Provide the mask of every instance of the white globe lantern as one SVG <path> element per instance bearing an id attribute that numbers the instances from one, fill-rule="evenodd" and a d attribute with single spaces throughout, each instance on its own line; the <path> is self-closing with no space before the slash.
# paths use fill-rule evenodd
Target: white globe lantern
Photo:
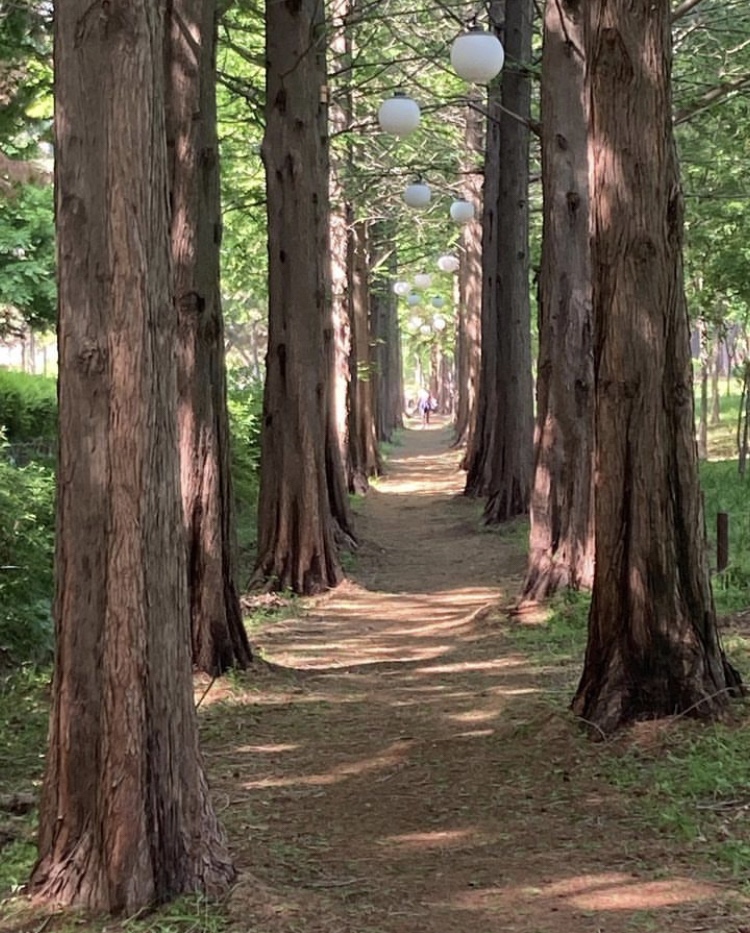
<path id="1" fill-rule="evenodd" d="M 420 180 L 407 186 L 403 195 L 405 203 L 410 207 L 418 209 L 424 209 L 429 205 L 431 198 L 431 188 L 424 182 Z"/>
<path id="2" fill-rule="evenodd" d="M 432 304 L 434 307 L 439 309 L 443 307 L 445 303 L 444 296 L 437 295 L 432 298 Z"/>
<path id="3" fill-rule="evenodd" d="M 421 296 L 417 294 L 413 293 L 407 297 L 407 302 L 409 306 L 415 306 L 420 304 L 421 300 Z"/>
<path id="4" fill-rule="evenodd" d="M 469 31 L 459 36 L 454 42 L 451 49 L 451 63 L 458 76 L 471 83 L 485 84 L 492 80 L 502 69 L 504 61 L 504 49 L 497 36 L 478 27 L 474 27 Z"/>
<path id="5" fill-rule="evenodd" d="M 425 324 L 420 327 L 420 333 L 426 336 L 430 334 L 431 332 L 431 327 L 427 324 Z"/>
<path id="6" fill-rule="evenodd" d="M 453 273 L 459 270 L 460 264 L 458 257 L 446 254 L 447 255 L 440 256 L 437 262 L 438 268 L 442 271 L 448 273 Z"/>
<path id="7" fill-rule="evenodd" d="M 382 103 L 378 111 L 378 121 L 382 131 L 401 137 L 407 136 L 416 129 L 420 122 L 421 115 L 419 105 L 402 91 L 396 91 L 393 97 L 386 100 Z"/>
<path id="8" fill-rule="evenodd" d="M 409 320 L 409 325 L 412 329 L 416 330 L 420 326 L 422 322 L 420 317 L 416 316 L 412 316 Z"/>
<path id="9" fill-rule="evenodd" d="M 446 326 L 446 321 L 443 317 L 439 315 L 435 315 L 432 324 L 436 331 L 440 332 L 444 330 Z"/>
<path id="10" fill-rule="evenodd" d="M 450 208 L 450 215 L 453 221 L 459 224 L 464 224 L 474 219 L 475 214 L 474 203 L 462 198 L 453 201 Z"/>
<path id="11" fill-rule="evenodd" d="M 397 296 L 402 297 L 406 297 L 411 290 L 411 286 L 409 282 L 405 281 L 397 281 L 393 286 L 393 291 Z"/>
<path id="12" fill-rule="evenodd" d="M 422 290 L 429 288 L 431 284 L 432 280 L 431 276 L 426 273 L 419 273 L 414 276 L 414 286 L 419 289 Z"/>

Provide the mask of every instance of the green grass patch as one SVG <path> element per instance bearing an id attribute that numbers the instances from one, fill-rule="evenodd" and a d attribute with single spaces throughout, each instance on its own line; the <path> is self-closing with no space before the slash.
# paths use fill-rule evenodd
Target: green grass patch
<path id="1" fill-rule="evenodd" d="M 676 840 L 684 852 L 694 850 L 711 861 L 722 871 L 738 878 L 750 874 L 750 732 L 747 721 L 733 725 L 718 724 L 713 726 L 685 721 L 669 727 L 657 748 L 628 748 L 622 755 L 602 756 L 604 775 L 609 782 L 628 795 L 632 815 Z"/>
<path id="2" fill-rule="evenodd" d="M 750 478 L 744 479 L 738 475 L 736 460 L 711 461 L 701 464 L 701 484 L 703 491 L 708 545 L 711 565 L 716 568 L 716 537 L 717 515 L 721 511 L 729 514 L 729 566 L 719 574 L 714 575 L 713 585 L 717 609 L 722 614 L 745 608 L 750 604 L 750 501 L 748 497 Z"/>
<path id="3" fill-rule="evenodd" d="M 590 594 L 571 592 L 558 593 L 548 604 L 546 620 L 539 622 L 520 622 L 509 626 L 508 634 L 514 648 L 532 657 L 541 666 L 565 666 L 573 663 L 582 665 L 586 644 Z"/>

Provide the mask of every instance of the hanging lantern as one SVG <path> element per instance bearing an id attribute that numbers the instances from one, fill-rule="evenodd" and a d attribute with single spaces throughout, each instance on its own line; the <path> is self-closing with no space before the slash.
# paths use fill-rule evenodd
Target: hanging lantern
<path id="1" fill-rule="evenodd" d="M 473 220 L 475 213 L 474 204 L 466 199 L 460 198 L 453 201 L 450 208 L 450 215 L 453 221 L 459 224 L 463 224 Z"/>
<path id="2" fill-rule="evenodd" d="M 382 131 L 404 138 L 416 129 L 420 121 L 420 109 L 417 103 L 402 91 L 396 91 L 393 97 L 386 100 L 381 104 L 378 113 L 378 121 Z"/>
<path id="3" fill-rule="evenodd" d="M 439 315 L 435 315 L 433 319 L 432 324 L 435 330 L 439 332 L 443 331 L 446 326 L 446 321 L 443 317 Z"/>
<path id="4" fill-rule="evenodd" d="M 413 293 L 408 296 L 407 301 L 409 306 L 415 306 L 421 303 L 421 296 L 417 294 Z"/>
<path id="5" fill-rule="evenodd" d="M 432 280 L 431 276 L 426 273 L 420 273 L 414 276 L 414 286 L 419 289 L 422 290 L 429 288 L 431 284 Z"/>
<path id="6" fill-rule="evenodd" d="M 437 295 L 432 298 L 432 302 L 431 302 L 434 307 L 439 309 L 443 307 L 445 303 L 444 296 Z"/>
<path id="7" fill-rule="evenodd" d="M 460 264 L 459 259 L 455 256 L 446 254 L 439 257 L 437 264 L 440 270 L 447 273 L 452 273 L 458 271 Z"/>
<path id="8" fill-rule="evenodd" d="M 425 324 L 420 327 L 420 333 L 426 336 L 430 334 L 431 332 L 431 327 L 427 324 Z"/>
<path id="9" fill-rule="evenodd" d="M 430 187 L 420 179 L 406 187 L 403 195 L 405 203 L 410 207 L 418 209 L 424 209 L 429 205 L 431 198 L 431 192 Z"/>
<path id="10" fill-rule="evenodd" d="M 420 316 L 412 316 L 409 320 L 409 325 L 412 329 L 416 330 L 420 326 L 422 322 Z"/>
<path id="11" fill-rule="evenodd" d="M 492 80 L 502 69 L 504 61 L 504 52 L 502 44 L 496 35 L 485 31 L 480 27 L 476 26 L 455 39 L 451 49 L 451 63 L 458 76 L 471 83 L 485 84 Z"/>
<path id="12" fill-rule="evenodd" d="M 411 290 L 411 286 L 409 282 L 403 281 L 397 281 L 393 286 L 393 291 L 397 296 L 402 297 L 406 297 Z"/>

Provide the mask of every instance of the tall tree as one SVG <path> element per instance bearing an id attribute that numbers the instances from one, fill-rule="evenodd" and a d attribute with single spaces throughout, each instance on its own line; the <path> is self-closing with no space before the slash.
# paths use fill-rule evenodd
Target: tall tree
<path id="1" fill-rule="evenodd" d="M 96 910 L 131 912 L 182 893 L 223 887 L 235 876 L 209 797 L 200 757 L 192 691 L 189 620 L 180 500 L 176 415 L 175 316 L 171 290 L 164 106 L 164 21 L 162 8 L 141 0 L 117 0 L 93 9 L 87 0 L 66 0 L 55 9 L 56 123 L 56 194 L 58 229 L 60 410 L 56 575 L 56 656 L 46 771 L 40 813 L 39 856 L 30 889 L 43 898 Z"/>
<path id="2" fill-rule="evenodd" d="M 707 563 L 694 431 L 694 409 L 688 323 L 682 273 L 682 204 L 672 126 L 670 0 L 606 0 L 583 8 L 588 106 L 597 455 L 596 472 L 596 564 L 585 665 L 572 708 L 605 735 L 634 718 L 685 713 L 707 717 L 720 711 L 740 680 L 721 652 Z"/>
<path id="3" fill-rule="evenodd" d="M 505 0 L 505 44 L 509 60 L 502 77 L 502 108 L 500 116 L 500 187 L 498 203 L 497 272 L 494 284 L 496 291 L 498 357 L 496 374 L 499 405 L 495 415 L 498 421 L 491 453 L 491 470 L 483 521 L 498 524 L 528 511 L 533 459 L 533 389 L 531 369 L 531 315 L 529 291 L 529 164 L 531 77 L 528 68 L 531 60 L 534 5 L 533 0 Z"/>
<path id="4" fill-rule="evenodd" d="M 458 278 L 458 305 L 456 347 L 456 381 L 457 403 L 455 422 L 455 444 L 471 446 L 475 420 L 481 357 L 480 350 L 482 291 L 482 222 L 477 218 L 464 225 L 461 234 L 461 262 Z M 482 203 L 483 172 L 477 164 L 483 149 L 484 121 L 481 108 L 482 100 L 477 91 L 469 96 L 469 105 L 466 110 L 465 140 L 466 154 L 464 166 L 464 188 L 473 203 Z"/>
<path id="5" fill-rule="evenodd" d="M 503 21 L 507 59 L 500 83 L 489 86 L 489 123 L 486 136 L 485 186 L 482 251 L 483 283 L 482 314 L 482 354 L 476 429 L 468 461 L 467 490 L 469 494 L 489 496 L 483 519 L 489 523 L 500 522 L 524 513 L 528 508 L 532 468 L 533 410 L 531 367 L 528 232 L 528 177 L 530 90 L 529 64 L 531 53 L 533 6 L 532 0 L 493 0 L 489 7 L 494 28 L 500 29 Z"/>
<path id="6" fill-rule="evenodd" d="M 338 584 L 343 575 L 335 543 L 337 496 L 343 485 L 338 439 L 333 422 L 331 383 L 333 359 L 328 258 L 328 166 L 324 5 L 317 0 L 266 1 L 266 131 L 262 150 L 266 168 L 269 256 L 269 333 L 264 402 L 258 529 L 258 556 L 254 579 L 268 586 L 309 594 Z"/>
<path id="7" fill-rule="evenodd" d="M 531 499 L 529 564 L 523 594 L 526 599 L 541 599 L 563 587 L 590 588 L 593 582 L 594 554 L 593 501 L 594 399 L 591 306 L 591 281 L 588 233 L 588 173 L 587 126 L 584 93 L 584 57 L 581 0 L 550 1 L 545 5 L 541 92 L 543 216 L 543 231 L 539 294 L 539 344 L 536 391 L 535 467 Z"/>
<path id="8" fill-rule="evenodd" d="M 352 493 L 365 493 L 369 486 L 369 479 L 382 471 L 376 437 L 374 412 L 375 400 L 374 391 L 375 387 L 374 370 L 371 348 L 370 313 L 369 250 L 366 223 L 352 220 L 349 226 L 348 275 L 349 316 L 351 323 L 351 337 L 349 399 L 348 409 L 349 413 L 349 488 Z"/>
<path id="9" fill-rule="evenodd" d="M 232 667 L 246 668 L 252 657 L 242 618 L 237 582 L 236 539 L 230 468 L 229 434 L 226 391 L 224 327 L 219 286 L 221 226 L 215 68 L 216 0 L 172 0 L 169 7 L 169 42 L 167 48 L 167 134 L 171 183 L 171 235 L 175 296 L 178 319 L 178 419 L 180 438 L 182 496 L 188 558 L 187 564 L 191 611 L 192 657 L 197 669 L 218 675 Z"/>

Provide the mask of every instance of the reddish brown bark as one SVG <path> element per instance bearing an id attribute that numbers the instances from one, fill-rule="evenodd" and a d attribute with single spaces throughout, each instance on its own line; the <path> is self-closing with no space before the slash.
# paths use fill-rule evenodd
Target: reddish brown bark
<path id="1" fill-rule="evenodd" d="M 363 494 L 369 486 L 369 479 L 382 472 L 375 431 L 374 408 L 374 364 L 371 358 L 370 305 L 367 234 L 365 223 L 352 221 L 349 226 L 349 258 L 348 269 L 349 315 L 351 323 L 350 376 L 349 387 L 349 425 L 348 429 L 349 449 L 349 491 Z"/>
<path id="2" fill-rule="evenodd" d="M 546 3 L 542 71 L 542 142 L 543 236 L 539 291 L 539 348 L 536 390 L 535 468 L 530 511 L 530 553 L 523 595 L 527 599 L 541 599 L 562 588 L 591 588 L 594 568 L 593 481 L 594 433 L 594 388 L 588 212 L 588 173 L 587 128 L 584 97 L 584 58 L 581 0 Z"/>
<path id="3" fill-rule="evenodd" d="M 709 577 L 694 432 L 694 409 L 688 321 L 683 285 L 682 252 L 683 213 L 672 128 L 670 3 L 666 0 L 610 0 L 584 8 L 589 114 L 589 145 L 597 451 L 596 508 L 596 564 L 585 666 L 572 708 L 602 735 L 633 719 L 680 713 L 709 717 L 721 711 L 740 681 L 721 650 Z"/>
<path id="4" fill-rule="evenodd" d="M 476 418 L 476 410 L 481 360 L 482 257 L 482 220 L 478 217 L 462 227 L 460 266 L 458 274 L 458 306 L 456 348 L 456 402 L 455 445 L 471 447 Z M 480 108 L 481 100 L 478 94 L 474 94 L 467 110 L 465 134 L 466 156 L 464 184 L 465 195 L 476 204 L 482 203 L 482 191 L 483 177 L 476 164 L 483 149 L 484 123 Z"/>
<path id="5" fill-rule="evenodd" d="M 467 481 L 468 491 L 489 496 L 482 519 L 489 524 L 499 523 L 525 513 L 528 508 L 532 468 L 533 418 L 533 392 L 531 370 L 530 308 L 528 282 L 529 254 L 528 231 L 528 173 L 530 97 L 530 78 L 524 64 L 530 60 L 533 13 L 533 0 L 505 0 L 505 43 L 508 61 L 502 73 L 500 103 L 490 88 L 491 125 L 488 130 L 483 251 L 484 284 L 480 396 L 485 396 L 485 404 L 479 406 L 475 445 L 481 454 L 471 464 Z"/>
<path id="6" fill-rule="evenodd" d="M 253 658 L 242 619 L 237 582 L 236 539 L 230 469 L 230 445 L 226 393 L 224 327 L 219 283 L 221 223 L 215 89 L 215 30 L 216 0 L 171 0 L 167 57 L 167 134 L 170 161 L 172 225 L 171 235 L 175 296 L 178 319 L 178 419 L 180 435 L 182 499 L 187 543 L 193 662 L 198 669 L 216 676 L 232 667 L 245 668 Z"/>
<path id="7" fill-rule="evenodd" d="M 266 129 L 263 151 L 266 173 L 269 249 L 269 334 L 263 416 L 258 527 L 258 553 L 254 581 L 267 587 L 309 594 L 336 585 L 343 577 L 335 542 L 335 510 L 345 508 L 338 441 L 333 420 L 332 374 L 333 370 L 333 332 L 327 262 L 329 253 L 327 108 L 320 91 L 326 82 L 323 6 L 315 0 L 302 0 L 296 3 L 266 3 Z"/>
<path id="8" fill-rule="evenodd" d="M 56 193 L 58 242 L 60 418 L 55 602 L 56 652 L 47 762 L 40 812 L 39 854 L 30 889 L 39 898 L 98 911 L 134 911 L 185 892 L 221 889 L 235 876 L 209 798 L 199 753 L 189 650 L 190 628 L 181 515 L 176 415 L 175 315 L 171 292 L 164 113 L 164 21 L 151 4 L 136 0 L 92 8 L 87 0 L 70 0 L 55 7 Z"/>

